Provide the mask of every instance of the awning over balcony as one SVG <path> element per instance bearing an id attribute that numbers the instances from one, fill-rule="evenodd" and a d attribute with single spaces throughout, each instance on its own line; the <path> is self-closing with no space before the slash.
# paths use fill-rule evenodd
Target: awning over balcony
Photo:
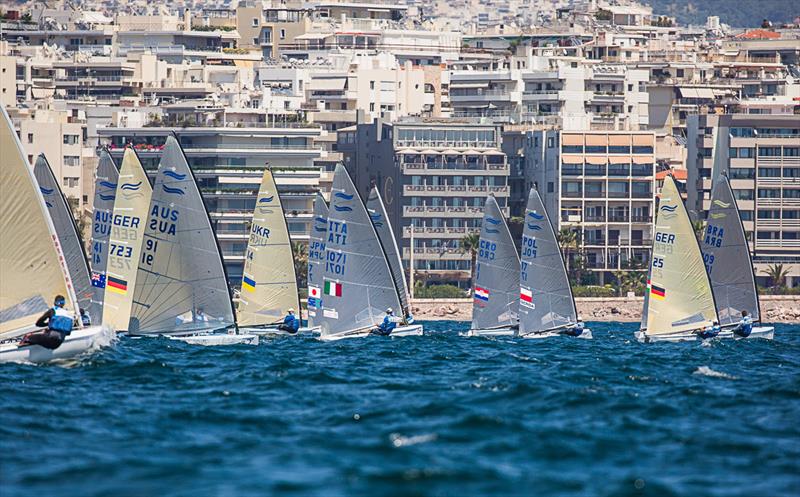
<path id="1" fill-rule="evenodd" d="M 591 156 L 587 156 L 585 160 L 588 164 L 595 165 L 604 165 L 607 163 L 608 159 L 605 157 Z"/>
<path id="2" fill-rule="evenodd" d="M 635 146 L 653 146 L 654 136 L 650 134 L 636 134 L 632 136 L 633 144 Z"/>
<path id="3" fill-rule="evenodd" d="M 654 160 L 653 157 L 649 156 L 633 156 L 633 163 L 636 164 L 653 164 Z"/>
<path id="4" fill-rule="evenodd" d="M 562 163 L 565 164 L 583 164 L 583 159 L 581 156 L 573 155 L 562 155 Z"/>
<path id="5" fill-rule="evenodd" d="M 604 134 L 587 134 L 585 136 L 586 146 L 608 146 L 608 136 Z"/>
<path id="6" fill-rule="evenodd" d="M 620 135 L 613 134 L 615 135 L 609 135 L 609 145 L 614 146 L 630 146 L 631 142 L 631 136 L 626 134 Z"/>
<path id="7" fill-rule="evenodd" d="M 321 78 L 319 79 L 312 79 L 310 84 L 311 90 L 324 91 L 339 91 L 344 89 L 346 80 L 345 78 Z"/>
<path id="8" fill-rule="evenodd" d="M 577 134 L 562 134 L 562 145 L 577 146 L 583 146 L 583 135 Z"/>

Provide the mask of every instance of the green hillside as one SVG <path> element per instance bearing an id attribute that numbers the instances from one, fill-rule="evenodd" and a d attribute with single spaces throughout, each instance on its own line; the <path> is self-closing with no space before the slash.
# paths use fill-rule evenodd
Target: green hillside
<path id="1" fill-rule="evenodd" d="M 791 22 L 795 17 L 800 16 L 800 2 L 793 0 L 643 0 L 652 6 L 655 14 L 675 17 L 681 25 L 693 24 L 698 25 L 705 24 L 707 16 L 719 15 L 721 22 L 737 28 L 754 27 L 759 27 L 763 19 L 769 19 L 775 25 Z"/>

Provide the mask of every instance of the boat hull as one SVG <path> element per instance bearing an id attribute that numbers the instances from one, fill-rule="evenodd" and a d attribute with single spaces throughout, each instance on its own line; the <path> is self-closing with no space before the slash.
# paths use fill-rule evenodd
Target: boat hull
<path id="1" fill-rule="evenodd" d="M 111 344 L 115 338 L 115 332 L 108 326 L 92 326 L 73 331 L 57 349 L 52 350 L 36 345 L 17 347 L 19 340 L 0 345 L 0 363 L 13 362 L 41 363 L 74 358 L 84 354 L 93 352 Z"/>
<path id="2" fill-rule="evenodd" d="M 260 336 L 267 337 L 292 336 L 300 335 L 319 334 L 320 330 L 319 326 L 314 327 L 300 327 L 297 333 L 290 333 L 276 328 L 278 327 L 240 327 L 240 331 L 244 333 Z"/>
<path id="3" fill-rule="evenodd" d="M 190 335 L 176 336 L 168 336 L 169 339 L 194 345 L 211 346 L 238 345 L 258 345 L 260 338 L 256 335 L 247 333 L 239 334 L 217 333 L 211 333 L 207 334 Z"/>
<path id="4" fill-rule="evenodd" d="M 634 335 L 638 341 L 643 343 L 664 342 L 703 341 L 703 339 L 696 334 L 689 332 L 664 335 L 648 335 L 641 331 L 637 331 Z M 772 340 L 774 337 L 774 327 L 770 326 L 754 326 L 750 335 L 745 339 L 763 339 Z M 713 339 L 733 339 L 740 340 L 746 338 L 735 335 L 730 329 L 724 329 Z"/>
<path id="5" fill-rule="evenodd" d="M 593 335 L 591 329 L 585 327 L 583 331 L 578 337 L 572 337 L 555 331 L 540 333 L 532 333 L 528 334 L 520 335 L 521 338 L 528 339 L 538 339 L 556 337 L 563 337 L 581 339 L 593 339 Z"/>
<path id="6" fill-rule="evenodd" d="M 515 336 L 518 332 L 516 328 L 512 327 L 498 327 L 500 328 L 482 329 L 471 329 L 463 335 L 466 336 L 473 337 L 478 336 L 486 337 L 499 336 Z"/>
<path id="7" fill-rule="evenodd" d="M 389 337 L 399 337 L 420 336 L 424 335 L 423 325 L 419 324 L 412 324 L 405 326 L 399 326 L 393 330 Z M 357 338 L 362 338 L 370 336 L 370 329 L 364 329 L 366 330 L 356 332 L 325 336 L 320 335 L 320 340 L 327 341 L 336 341 L 344 339 Z"/>

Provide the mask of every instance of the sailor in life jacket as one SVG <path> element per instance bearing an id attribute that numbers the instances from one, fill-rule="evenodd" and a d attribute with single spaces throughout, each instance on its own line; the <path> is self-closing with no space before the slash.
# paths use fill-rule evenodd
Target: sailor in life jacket
<path id="1" fill-rule="evenodd" d="M 741 337 L 746 338 L 750 335 L 752 331 L 753 323 L 752 318 L 746 310 L 742 310 L 741 313 L 742 318 L 736 327 L 732 330 L 734 334 Z"/>
<path id="2" fill-rule="evenodd" d="M 289 308 L 285 317 L 282 322 L 278 327 L 278 330 L 285 331 L 291 334 L 294 334 L 298 332 L 300 327 L 300 321 L 295 314 L 293 308 Z"/>
<path id="3" fill-rule="evenodd" d="M 30 333 L 24 336 L 18 346 L 37 345 L 53 350 L 56 349 L 63 343 L 66 336 L 70 334 L 75 324 L 75 314 L 64 309 L 65 299 L 62 295 L 57 295 L 54 301 L 54 306 L 43 314 L 36 322 L 36 327 L 46 327 L 45 330 Z"/>
<path id="4" fill-rule="evenodd" d="M 582 319 L 578 316 L 577 321 L 574 325 L 566 327 L 566 329 L 561 333 L 568 336 L 578 337 L 583 333 L 584 329 L 584 324 Z"/>
<path id="5" fill-rule="evenodd" d="M 398 323 L 402 321 L 402 319 L 396 316 L 392 308 L 391 307 L 386 309 L 386 314 L 381 324 L 376 328 L 371 331 L 370 334 L 382 336 L 386 336 L 390 335 L 393 330 L 397 327 Z"/>
<path id="6" fill-rule="evenodd" d="M 711 324 L 707 326 L 703 329 L 698 332 L 699 336 L 703 339 L 710 339 L 716 337 L 720 333 L 721 329 L 718 321 L 714 320 Z"/>

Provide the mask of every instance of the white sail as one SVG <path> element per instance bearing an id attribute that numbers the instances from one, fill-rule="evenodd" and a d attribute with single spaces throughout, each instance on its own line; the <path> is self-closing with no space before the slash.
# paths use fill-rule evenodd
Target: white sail
<path id="1" fill-rule="evenodd" d="M 244 326 L 253 326 L 273 324 L 286 314 L 287 309 L 294 308 L 298 315 L 300 311 L 298 291 L 291 243 L 284 213 L 273 175 L 269 169 L 265 169 L 255 205 L 245 261 L 238 313 L 238 324 Z"/>
<path id="2" fill-rule="evenodd" d="M 406 316 L 410 314 L 409 294 L 404 272 L 399 248 L 397 244 L 392 226 L 387 215 L 383 201 L 378 191 L 377 187 L 373 186 L 368 196 L 366 204 L 368 210 L 372 221 L 381 243 L 384 249 L 399 296 L 402 308 L 402 315 Z"/>
<path id="3" fill-rule="evenodd" d="M 128 146 L 124 153 L 117 185 L 109 238 L 104 299 L 103 323 L 113 327 L 118 331 L 127 330 L 131 313 L 134 289 L 136 284 L 138 263 L 140 259 L 145 228 L 147 222 L 152 190 L 146 174 L 134 150 Z"/>
<path id="4" fill-rule="evenodd" d="M 671 176 L 667 176 L 662 189 L 655 228 L 651 266 L 650 286 L 647 313 L 647 335 L 664 335 L 691 331 L 707 326 L 717 319 L 715 305 L 710 283 L 696 236 L 674 180 Z"/>
<path id="5" fill-rule="evenodd" d="M 222 329 L 235 325 L 236 321 L 222 258 L 212 226 L 196 181 L 181 148 L 174 136 L 168 136 L 162 154 L 150 204 L 149 216 L 145 230 L 134 295 L 133 304 L 128 332 L 132 334 L 164 334 L 181 333 L 185 334 Z"/>
<path id="6" fill-rule="evenodd" d="M 36 319 L 51 306 L 55 296 L 60 294 L 66 298 L 66 308 L 77 311 L 77 300 L 66 266 L 65 258 L 44 201 L 31 169 L 26 162 L 24 152 L 8 115 L 3 107 L 0 128 L 0 205 L 0 299 L 0 337 L 9 337 L 34 329 Z"/>
<path id="7" fill-rule="evenodd" d="M 78 301 L 79 308 L 84 310 L 90 317 L 93 323 L 98 323 L 102 317 L 100 307 L 92 303 L 93 289 L 90 278 L 89 267 L 82 240 L 68 201 L 60 187 L 45 156 L 41 154 L 37 159 L 34 168 L 34 175 L 44 198 L 47 209 L 59 240 L 66 264 Z"/>
<path id="8" fill-rule="evenodd" d="M 113 210 L 119 178 L 119 173 L 110 154 L 105 150 L 101 150 L 95 180 L 95 190 L 92 221 L 91 255 L 90 259 L 91 271 L 91 283 L 93 288 L 92 303 L 99 308 L 99 319 L 93 322 L 101 323 L 102 318 L 108 256 L 108 243 L 111 232 Z"/>

